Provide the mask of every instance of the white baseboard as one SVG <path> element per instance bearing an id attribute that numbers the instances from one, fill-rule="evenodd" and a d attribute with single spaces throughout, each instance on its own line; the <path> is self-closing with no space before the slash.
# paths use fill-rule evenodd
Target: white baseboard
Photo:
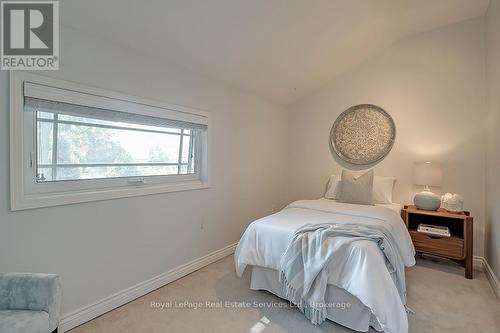
<path id="1" fill-rule="evenodd" d="M 477 261 L 482 268 L 498 300 L 500 301 L 500 283 L 497 277 L 493 271 L 487 260 L 483 257 L 474 257 L 474 266 L 476 266 Z"/>
<path id="2" fill-rule="evenodd" d="M 473 265 L 474 269 L 477 269 L 483 271 L 485 270 L 485 266 L 484 263 L 485 259 L 483 257 L 475 256 L 473 258 Z"/>
<path id="3" fill-rule="evenodd" d="M 204 256 L 191 261 L 143 282 L 137 284 L 93 303 L 85 306 L 77 310 L 62 316 L 59 328 L 59 332 L 65 332 L 88 321 L 155 290 L 210 264 L 225 257 L 234 253 L 236 247 L 236 243 L 234 243 Z"/>

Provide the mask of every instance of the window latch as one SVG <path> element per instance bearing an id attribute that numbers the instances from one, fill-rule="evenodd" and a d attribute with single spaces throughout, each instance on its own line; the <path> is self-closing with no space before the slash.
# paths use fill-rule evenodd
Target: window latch
<path id="1" fill-rule="evenodd" d="M 141 178 L 136 178 L 130 179 L 128 180 L 128 184 L 133 185 L 139 185 L 146 184 L 146 182 L 145 178 L 139 177 Z"/>

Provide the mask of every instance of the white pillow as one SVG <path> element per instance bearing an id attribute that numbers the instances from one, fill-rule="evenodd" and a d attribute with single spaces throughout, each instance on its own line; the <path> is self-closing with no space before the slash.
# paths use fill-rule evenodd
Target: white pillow
<path id="1" fill-rule="evenodd" d="M 373 184 L 373 204 L 389 204 L 393 203 L 393 189 L 397 178 L 389 177 L 375 176 Z M 334 174 L 330 177 L 326 192 L 324 198 L 330 199 L 337 200 L 339 197 L 341 186 L 341 177 Z"/>
<path id="2" fill-rule="evenodd" d="M 375 176 L 373 186 L 373 200 L 374 204 L 389 204 L 393 203 L 393 191 L 396 180 L 396 178 L 392 177 L 387 177 Z"/>
<path id="3" fill-rule="evenodd" d="M 335 200 L 339 197 L 340 193 L 340 189 L 341 177 L 338 175 L 332 174 L 329 180 L 329 181 L 326 192 L 324 197 L 328 199 L 332 199 Z"/>

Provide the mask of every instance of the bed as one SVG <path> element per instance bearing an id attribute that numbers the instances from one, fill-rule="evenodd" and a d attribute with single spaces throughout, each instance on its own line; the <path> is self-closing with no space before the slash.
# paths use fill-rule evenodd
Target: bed
<path id="1" fill-rule="evenodd" d="M 252 266 L 251 290 L 266 290 L 284 299 L 283 290 L 278 280 L 278 274 L 280 259 L 297 229 L 306 224 L 319 224 L 328 223 L 373 225 L 383 223 L 390 231 L 406 267 L 413 266 L 415 253 L 410 237 L 400 216 L 400 205 L 394 204 L 368 206 L 342 203 L 323 198 L 316 200 L 302 200 L 294 202 L 279 212 L 255 221 L 249 225 L 238 244 L 235 254 L 236 273 L 241 276 L 247 265 Z M 386 260 L 382 252 L 372 240 L 356 240 L 347 247 L 342 247 L 325 268 L 328 276 L 328 284 L 325 299 L 338 307 L 327 308 L 327 319 L 357 331 L 366 332 L 371 327 L 379 331 L 400 333 L 409 331 L 406 309 L 396 287 L 393 276 L 386 267 Z"/>

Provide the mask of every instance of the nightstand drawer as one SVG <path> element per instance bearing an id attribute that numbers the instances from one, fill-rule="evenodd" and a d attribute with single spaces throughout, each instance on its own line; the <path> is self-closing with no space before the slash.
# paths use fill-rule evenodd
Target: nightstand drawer
<path id="1" fill-rule="evenodd" d="M 425 234 L 414 231 L 409 231 L 414 244 L 416 251 L 437 255 L 449 257 L 455 259 L 464 259 L 463 244 L 464 244 L 463 239 L 455 237 L 444 237 L 440 238 L 435 236 Z"/>

